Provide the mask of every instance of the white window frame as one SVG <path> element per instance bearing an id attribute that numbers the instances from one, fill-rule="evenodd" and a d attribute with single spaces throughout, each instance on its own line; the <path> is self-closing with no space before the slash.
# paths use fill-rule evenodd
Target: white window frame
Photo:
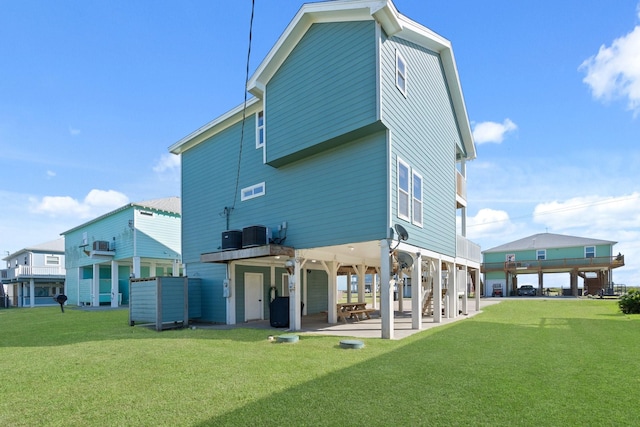
<path id="1" fill-rule="evenodd" d="M 411 206 L 412 224 L 422 227 L 423 225 L 423 188 L 423 177 L 418 173 L 412 170 L 411 178 L 412 176 L 411 183 L 412 196 L 411 199 Z M 415 186 L 417 177 L 420 180 L 419 197 L 416 197 L 416 190 Z M 416 210 L 418 204 L 419 206 L 419 218 L 416 218 Z"/>
<path id="2" fill-rule="evenodd" d="M 536 251 L 536 260 L 546 260 L 546 249 L 539 249 L 537 250 Z"/>
<path id="3" fill-rule="evenodd" d="M 585 246 L 584 250 L 585 258 L 595 258 L 596 256 L 596 247 L 594 246 Z M 588 255 L 592 252 L 592 255 L 590 256 Z M 592 251 L 589 250 L 592 248 Z"/>
<path id="4" fill-rule="evenodd" d="M 45 255 L 45 265 L 48 266 L 60 266 L 60 264 L 61 260 L 59 255 Z"/>
<path id="5" fill-rule="evenodd" d="M 246 187 L 241 190 L 241 201 L 245 201 L 266 195 L 266 186 L 265 181 L 251 186 Z"/>
<path id="6" fill-rule="evenodd" d="M 265 125 L 264 112 L 263 110 L 256 113 L 256 149 L 263 148 L 265 144 Z M 262 118 L 262 124 L 260 121 Z M 261 137 L 262 134 L 262 139 Z"/>
<path id="7" fill-rule="evenodd" d="M 407 75 L 407 63 L 401 53 L 396 48 L 395 55 L 395 80 L 396 86 L 400 91 L 404 97 L 407 97 L 407 82 L 408 84 Z M 403 70 L 401 70 L 400 63 L 402 66 Z"/>
<path id="8" fill-rule="evenodd" d="M 409 165 L 398 157 L 397 162 L 397 204 L 396 209 L 398 218 L 410 221 L 411 209 L 412 204 L 411 203 L 411 169 Z M 406 179 L 407 183 L 407 190 L 401 188 L 401 181 L 400 174 L 401 166 L 406 168 L 407 175 Z M 406 213 L 401 211 L 401 196 L 406 197 Z"/>

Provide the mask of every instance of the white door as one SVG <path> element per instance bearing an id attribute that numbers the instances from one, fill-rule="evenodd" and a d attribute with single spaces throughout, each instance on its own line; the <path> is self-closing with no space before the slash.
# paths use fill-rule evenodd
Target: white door
<path id="1" fill-rule="evenodd" d="M 245 321 L 256 320 L 260 320 L 264 318 L 263 307 L 263 275 L 259 273 L 245 273 L 244 277 L 245 299 Z"/>

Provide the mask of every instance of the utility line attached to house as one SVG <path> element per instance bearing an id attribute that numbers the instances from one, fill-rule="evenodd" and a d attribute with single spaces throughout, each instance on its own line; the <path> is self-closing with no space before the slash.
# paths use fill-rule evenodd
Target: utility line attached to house
<path id="1" fill-rule="evenodd" d="M 251 49 L 252 37 L 252 29 L 254 16 L 255 0 L 252 0 L 251 15 L 249 29 L 249 39 L 246 65 L 246 69 L 244 89 L 244 100 L 242 118 L 241 133 L 238 157 L 236 181 L 235 186 L 233 203 L 230 209 L 227 213 L 227 217 L 235 207 L 237 199 L 239 184 L 241 165 L 245 125 L 248 93 L 247 87 L 248 85 Z"/>

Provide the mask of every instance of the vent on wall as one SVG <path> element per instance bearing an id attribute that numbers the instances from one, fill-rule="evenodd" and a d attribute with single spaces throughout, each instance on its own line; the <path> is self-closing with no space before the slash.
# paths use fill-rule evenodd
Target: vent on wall
<path id="1" fill-rule="evenodd" d="M 109 242 L 107 241 L 94 241 L 93 244 L 93 250 L 96 251 L 109 251 Z"/>

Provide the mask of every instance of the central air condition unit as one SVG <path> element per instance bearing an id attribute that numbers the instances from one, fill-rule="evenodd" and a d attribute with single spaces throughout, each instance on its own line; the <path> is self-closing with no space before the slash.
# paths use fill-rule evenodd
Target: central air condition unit
<path id="1" fill-rule="evenodd" d="M 264 226 L 257 225 L 243 228 L 242 233 L 242 248 L 267 245 L 270 239 L 268 233 L 269 235 L 269 229 Z"/>
<path id="2" fill-rule="evenodd" d="M 222 239 L 221 250 L 234 250 L 242 248 L 242 238 L 243 234 L 241 230 L 227 230 L 222 232 Z"/>
<path id="3" fill-rule="evenodd" d="M 109 242 L 107 241 L 94 241 L 93 244 L 93 250 L 96 251 L 109 251 Z"/>

